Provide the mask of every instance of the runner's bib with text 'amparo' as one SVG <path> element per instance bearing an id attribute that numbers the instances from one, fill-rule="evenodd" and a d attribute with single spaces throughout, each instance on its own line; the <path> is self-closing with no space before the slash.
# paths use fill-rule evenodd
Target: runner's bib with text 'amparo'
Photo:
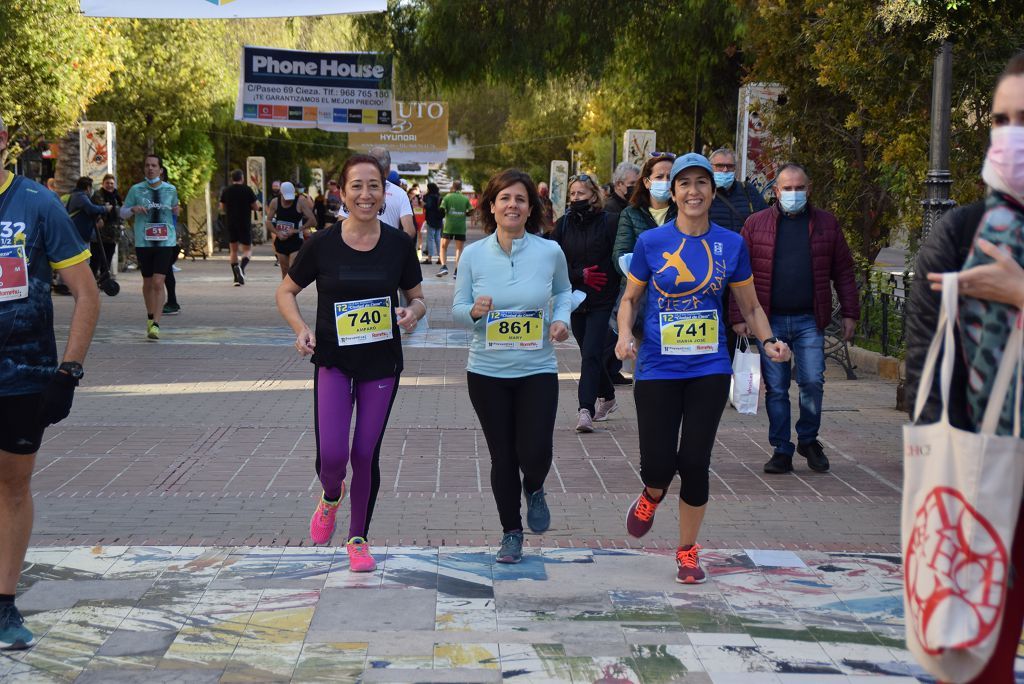
<path id="1" fill-rule="evenodd" d="M 334 304 L 337 333 L 339 346 L 349 346 L 393 339 L 392 309 L 390 296 L 344 302 L 338 302 Z"/>
<path id="2" fill-rule="evenodd" d="M 485 346 L 486 350 L 539 350 L 543 348 L 543 324 L 544 318 L 542 310 L 527 310 L 523 311 L 509 310 L 492 310 L 487 313 L 486 323 Z"/>
<path id="3" fill-rule="evenodd" d="M 716 310 L 700 310 L 696 311 L 672 312 L 661 312 L 659 317 L 661 334 L 661 353 L 667 355 L 697 355 L 714 353 L 718 351 L 719 338 L 718 321 L 718 314 Z"/>

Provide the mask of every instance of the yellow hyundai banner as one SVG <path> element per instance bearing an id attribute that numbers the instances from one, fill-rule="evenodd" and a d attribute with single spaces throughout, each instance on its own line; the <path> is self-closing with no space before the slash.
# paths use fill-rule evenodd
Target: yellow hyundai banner
<path id="1" fill-rule="evenodd" d="M 279 0 L 189 0 L 129 2 L 125 0 L 80 0 L 81 13 L 89 16 L 163 19 L 170 18 L 190 18 L 213 19 L 285 17 L 338 14 L 353 14 L 382 12 L 386 10 L 386 0 L 292 0 L 286 3 Z"/>
<path id="2" fill-rule="evenodd" d="M 415 163 L 443 163 L 447 160 L 448 142 L 448 115 L 447 104 L 442 102 L 410 102 L 396 101 L 395 106 L 396 117 L 390 131 L 369 133 L 349 133 L 349 147 L 354 150 L 364 152 L 375 146 L 382 146 L 388 149 L 394 164 Z"/>

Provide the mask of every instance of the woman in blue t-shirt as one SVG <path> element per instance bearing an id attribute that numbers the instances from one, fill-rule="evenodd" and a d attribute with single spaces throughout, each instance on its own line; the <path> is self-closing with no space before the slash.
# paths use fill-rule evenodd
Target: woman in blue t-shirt
<path id="1" fill-rule="evenodd" d="M 678 471 L 681 478 L 677 582 L 686 583 L 706 582 L 706 573 L 697 556 L 701 547 L 696 542 L 708 501 L 710 456 L 726 401 L 732 372 L 725 340 L 722 303 L 725 287 L 729 287 L 751 329 L 764 343 L 767 356 L 774 362 L 789 361 L 789 346 L 775 338 L 755 293 L 749 255 L 741 236 L 710 222 L 708 214 L 714 195 L 713 171 L 708 159 L 693 152 L 676 158 L 670 171 L 671 196 L 679 212 L 673 221 L 642 233 L 637 239 L 618 315 L 619 336 L 615 352 L 620 359 L 638 359 L 634 395 L 637 411 L 642 480 L 646 488 L 628 508 L 627 531 L 639 539 L 651 529 L 655 511 Z M 644 336 L 638 353 L 632 331 L 639 302 L 645 301 L 643 324 Z"/>

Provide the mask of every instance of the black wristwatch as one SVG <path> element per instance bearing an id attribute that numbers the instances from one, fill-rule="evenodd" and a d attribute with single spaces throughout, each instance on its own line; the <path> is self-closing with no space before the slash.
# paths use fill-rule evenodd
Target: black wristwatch
<path id="1" fill-rule="evenodd" d="M 74 379 L 76 384 L 81 380 L 84 374 L 83 366 L 77 362 L 70 361 L 61 363 L 58 368 L 58 372 L 62 372 Z"/>
<path id="2" fill-rule="evenodd" d="M 766 345 L 770 343 L 778 343 L 779 341 L 777 337 L 773 336 L 771 337 L 766 339 L 762 341 L 762 346 Z"/>

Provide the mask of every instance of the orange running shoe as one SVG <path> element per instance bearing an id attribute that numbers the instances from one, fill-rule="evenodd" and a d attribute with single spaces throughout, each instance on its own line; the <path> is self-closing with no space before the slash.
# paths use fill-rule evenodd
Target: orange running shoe
<path id="1" fill-rule="evenodd" d="M 676 581 L 685 584 L 697 584 L 706 582 L 707 576 L 705 571 L 699 559 L 698 554 L 702 547 L 698 544 L 695 544 L 678 548 L 676 558 L 678 571 Z"/>

